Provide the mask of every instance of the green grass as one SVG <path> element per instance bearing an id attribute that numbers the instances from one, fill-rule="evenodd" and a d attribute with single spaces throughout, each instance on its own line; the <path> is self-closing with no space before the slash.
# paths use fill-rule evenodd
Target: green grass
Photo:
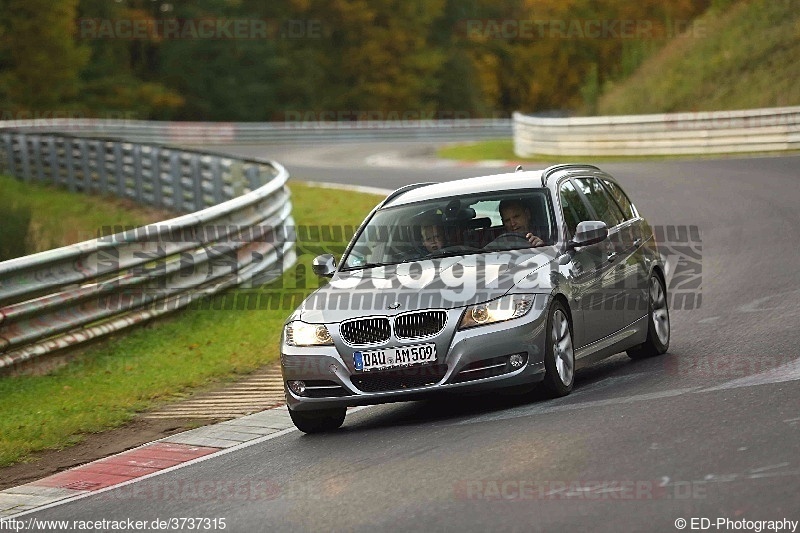
<path id="1" fill-rule="evenodd" d="M 446 146 L 439 149 L 437 155 L 445 159 L 457 159 L 461 161 L 483 161 L 489 159 L 493 159 L 518 163 L 538 163 L 543 165 L 561 162 L 580 163 L 596 163 L 602 161 L 635 160 L 648 160 L 654 158 L 645 156 L 593 157 L 587 157 L 546 155 L 534 157 L 520 157 L 514 154 L 514 139 L 492 139 L 492 140 Z"/>
<path id="2" fill-rule="evenodd" d="M 519 159 L 513 152 L 513 139 L 497 139 L 471 143 L 462 143 L 444 146 L 437 150 L 437 155 L 442 158 L 470 161 L 489 160 L 506 160 L 515 161 Z"/>
<path id="3" fill-rule="evenodd" d="M 684 159 L 691 156 L 613 156 L 602 156 L 546 155 L 531 157 L 520 157 L 514 154 L 514 139 L 494 139 L 489 141 L 484 141 L 446 146 L 438 150 L 437 155 L 446 159 L 456 159 L 464 161 L 481 161 L 489 159 L 496 159 L 510 162 L 551 164 L 560 163 L 600 163 L 604 161 L 650 161 L 656 159 Z"/>
<path id="4" fill-rule="evenodd" d="M 193 389 L 232 379 L 277 359 L 279 338 L 283 321 L 293 309 L 288 306 L 279 309 L 249 310 L 186 310 L 142 328 L 83 349 L 71 363 L 47 375 L 35 376 L 4 376 L 0 381 L 0 467 L 26 460 L 36 451 L 62 448 L 80 441 L 83 435 L 112 428 L 132 419 L 136 413 L 184 396 Z M 380 199 L 373 195 L 315 188 L 293 182 L 291 188 L 294 216 L 298 225 L 357 225 Z M 266 294 L 289 292 L 309 293 L 320 281 L 309 271 L 313 254 L 326 250 L 341 252 L 345 243 L 339 240 L 325 243 L 298 242 L 299 266 L 262 291 Z M 211 303 L 221 303 L 225 295 L 214 298 Z"/>
<path id="5" fill-rule="evenodd" d="M 654 158 L 645 156 L 589 157 L 567 156 L 555 156 L 519 157 L 513 153 L 513 139 L 496 139 L 484 141 L 467 143 L 445 146 L 438 149 L 437 155 L 442 158 L 468 161 L 499 160 L 522 163 L 527 162 L 546 164 L 558 162 L 591 163 L 602 161 L 627 160 L 649 160 Z"/>
<path id="6" fill-rule="evenodd" d="M 697 20 L 695 28 L 674 39 L 641 66 L 631 77 L 613 87 L 608 87 L 598 101 L 597 110 L 599 114 L 636 114 L 666 112 L 726 110 L 800 105 L 800 0 L 740 0 L 733 2 L 721 2 Z"/>
<path id="7" fill-rule="evenodd" d="M 27 184 L 8 176 L 0 175 L 0 197 L 4 203 L 0 215 L 0 227 L 10 228 L 7 233 L 0 229 L 0 237 L 5 245 L 13 239 L 16 246 L 0 248 L 0 260 L 10 259 L 14 256 L 25 255 L 95 238 L 103 227 L 111 225 L 140 226 L 174 215 L 161 211 L 139 206 L 131 202 L 112 197 L 76 194 L 40 184 Z"/>
<path id="8" fill-rule="evenodd" d="M 523 158 L 516 156 L 513 151 L 513 139 L 500 139 L 446 146 L 437 150 L 437 155 L 442 158 L 469 161 L 494 160 L 502 160 L 523 163 L 527 162 L 539 164 L 541 166 L 563 162 L 576 163 L 587 163 L 591 164 L 618 161 L 641 161 L 691 159 L 710 159 L 724 157 L 743 157 L 757 155 L 776 155 L 772 153 L 759 152 L 745 153 L 696 155 L 618 156 L 543 156 Z M 794 153 L 800 153 L 796 151 L 789 151 L 781 154 Z"/>

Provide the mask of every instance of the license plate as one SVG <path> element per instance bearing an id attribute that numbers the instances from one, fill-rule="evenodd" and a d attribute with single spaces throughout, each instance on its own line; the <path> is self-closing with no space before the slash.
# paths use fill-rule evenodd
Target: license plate
<path id="1" fill-rule="evenodd" d="M 435 343 L 427 344 L 367 351 L 358 351 L 353 353 L 353 358 L 355 370 L 360 371 L 370 371 L 410 366 L 434 362 L 436 359 L 436 354 Z"/>

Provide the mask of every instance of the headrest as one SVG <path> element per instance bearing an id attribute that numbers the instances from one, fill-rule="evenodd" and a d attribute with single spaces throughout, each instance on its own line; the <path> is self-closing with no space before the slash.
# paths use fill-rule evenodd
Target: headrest
<path id="1" fill-rule="evenodd" d="M 473 208 L 461 206 L 460 200 L 456 199 L 452 199 L 447 205 L 444 211 L 444 217 L 445 221 L 459 221 L 470 220 L 476 217 L 476 212 Z"/>

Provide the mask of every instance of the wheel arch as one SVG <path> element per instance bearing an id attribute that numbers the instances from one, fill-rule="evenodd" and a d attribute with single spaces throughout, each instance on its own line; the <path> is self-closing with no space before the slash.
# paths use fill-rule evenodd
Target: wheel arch
<path id="1" fill-rule="evenodd" d="M 663 288 L 665 296 L 667 296 L 667 288 L 666 277 L 664 272 L 663 267 L 660 263 L 656 263 L 651 270 L 651 275 L 656 274 L 662 283 Z"/>
<path id="2" fill-rule="evenodd" d="M 568 299 L 564 294 L 560 293 L 554 293 L 551 298 L 550 305 L 551 306 L 557 301 L 561 303 L 564 307 L 567 312 L 568 316 L 567 317 L 569 321 L 570 326 L 573 330 L 573 336 L 574 334 L 574 325 L 571 307 L 570 307 Z"/>

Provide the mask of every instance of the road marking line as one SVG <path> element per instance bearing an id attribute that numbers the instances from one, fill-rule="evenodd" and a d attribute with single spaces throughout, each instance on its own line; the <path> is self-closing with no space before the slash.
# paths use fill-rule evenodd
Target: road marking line
<path id="1" fill-rule="evenodd" d="M 800 358 L 762 373 L 744 377 L 737 379 L 715 386 L 703 389 L 703 392 L 721 390 L 744 387 L 763 384 L 779 383 L 789 381 L 800 380 Z"/>
<path id="2" fill-rule="evenodd" d="M 392 189 L 388 189 L 366 186 L 349 185 L 329 182 L 304 181 L 304 183 L 315 187 L 340 190 L 347 191 L 365 193 L 386 196 L 395 191 Z"/>
<path id="3" fill-rule="evenodd" d="M 594 407 L 602 407 L 677 396 L 689 393 L 704 393 L 735 388 L 800 380 L 800 358 L 781 366 L 762 373 L 726 382 L 716 386 L 706 387 L 691 387 L 627 396 L 617 397 L 609 399 L 572 403 L 566 403 L 558 404 L 559 400 L 554 400 L 544 404 L 538 404 L 531 406 L 522 406 L 499 413 L 479 415 L 473 418 L 452 423 L 455 425 L 462 425 L 495 421 Z M 563 401 L 568 402 L 573 396 L 566 396 Z"/>
<path id="4" fill-rule="evenodd" d="M 553 400 L 548 405 L 538 404 L 528 407 L 518 407 L 502 413 L 480 415 L 471 419 L 453 423 L 453 425 L 462 425 L 493 421 L 517 418 L 543 414 L 581 409 L 588 407 L 600 407 L 637 402 L 647 400 L 671 397 L 697 391 L 698 387 L 675 389 L 631 396 L 575 403 L 569 403 L 552 406 Z"/>
<path id="5" fill-rule="evenodd" d="M 764 472 L 769 470 L 773 470 L 779 468 L 786 467 L 784 466 L 788 466 L 791 464 L 788 462 L 778 464 L 749 470 L 751 471 L 749 472 L 753 474 Z"/>

